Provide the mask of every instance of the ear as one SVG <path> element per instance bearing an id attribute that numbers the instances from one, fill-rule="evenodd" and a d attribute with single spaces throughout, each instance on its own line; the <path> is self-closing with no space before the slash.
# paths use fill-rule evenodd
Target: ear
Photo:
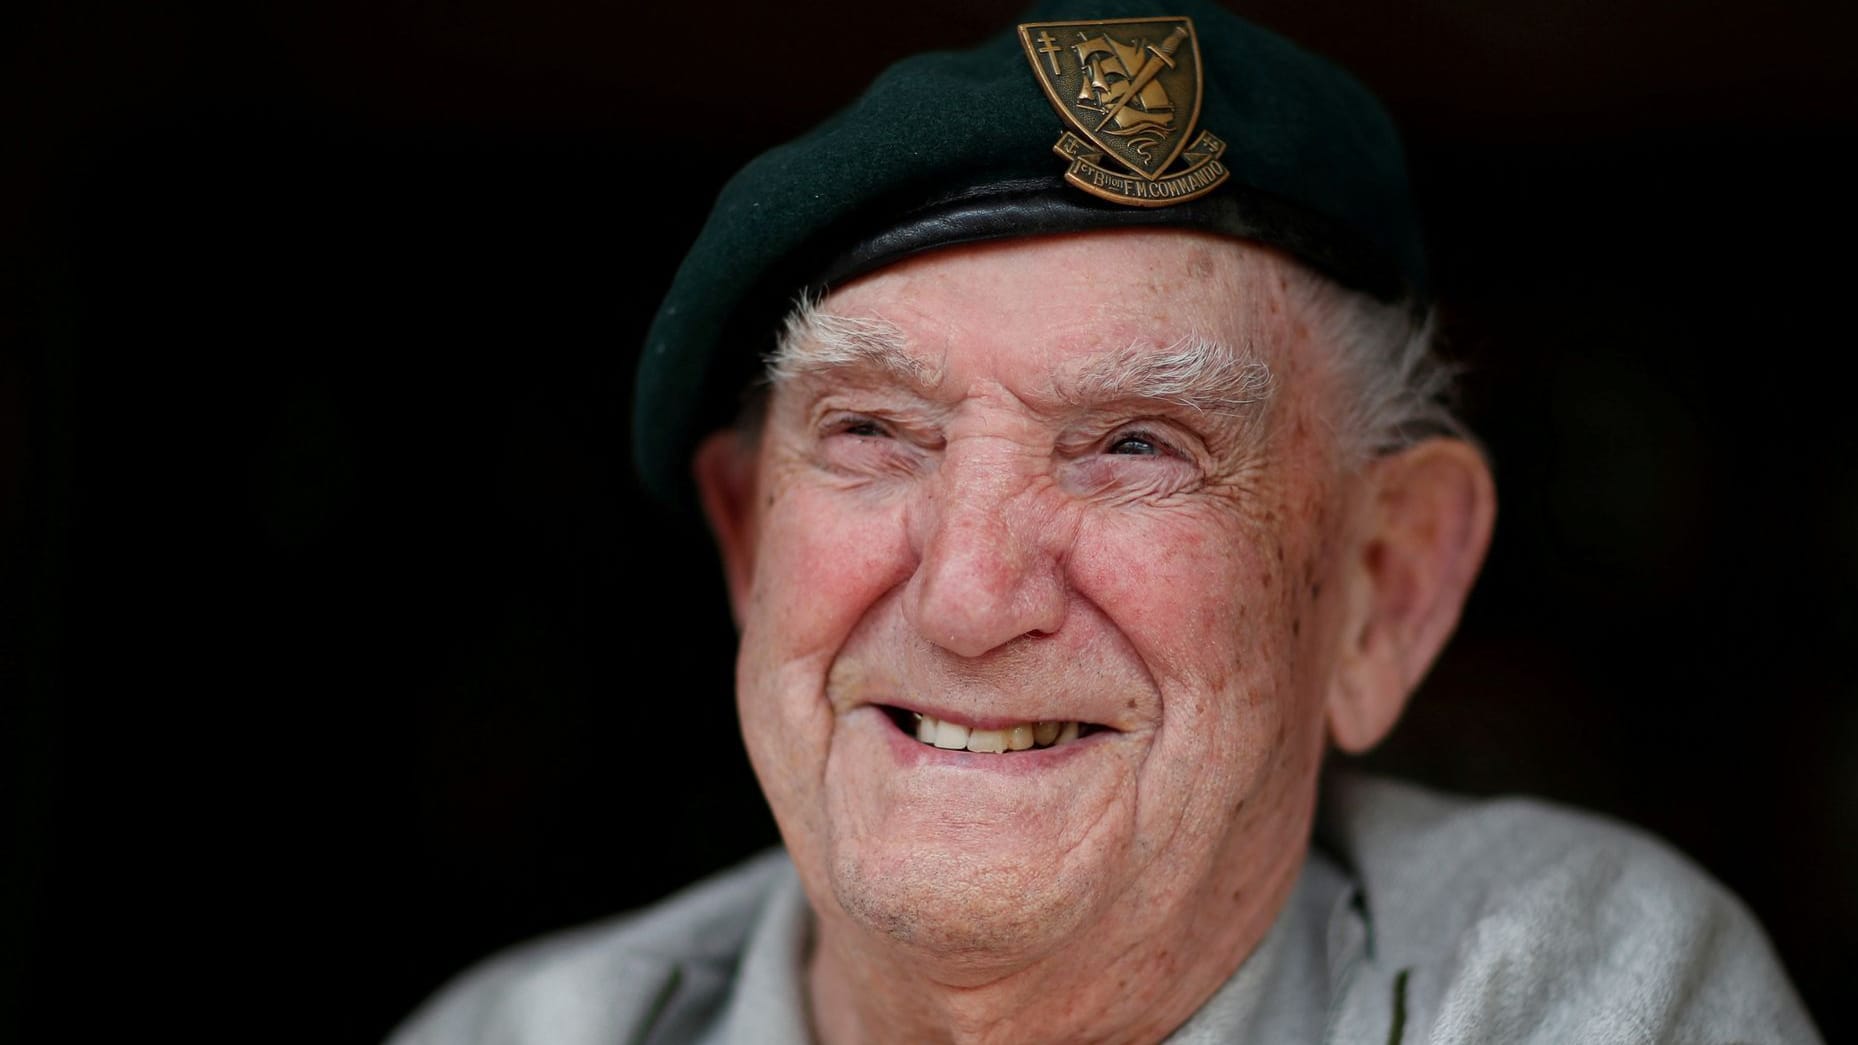
<path id="1" fill-rule="evenodd" d="M 1371 463 L 1366 472 L 1367 489 L 1344 570 L 1347 574 L 1343 650 L 1330 693 L 1328 720 L 1332 739 L 1344 751 L 1362 752 L 1378 743 L 1397 721 L 1410 695 L 1454 629 L 1488 546 L 1495 515 L 1494 483 L 1482 453 L 1464 441 L 1442 438 L 1425 441 Z"/>
<path id="2" fill-rule="evenodd" d="M 712 433 L 699 444 L 693 463 L 693 473 L 703 510 L 719 550 L 733 617 L 739 630 L 743 621 L 752 582 L 758 525 L 755 498 L 755 448 L 752 441 L 733 428 Z"/>

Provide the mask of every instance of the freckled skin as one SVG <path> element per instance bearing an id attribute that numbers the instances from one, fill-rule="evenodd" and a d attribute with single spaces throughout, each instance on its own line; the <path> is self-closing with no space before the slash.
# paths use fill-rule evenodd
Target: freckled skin
<path id="1" fill-rule="evenodd" d="M 1352 488 L 1323 422 L 1330 380 L 1284 300 L 1284 261 L 1263 249 L 1185 233 L 1123 231 L 944 250 L 877 272 L 830 295 L 827 312 L 887 320 L 942 369 L 928 395 L 880 380 L 809 376 L 777 387 L 755 452 L 748 580 L 736 597 L 743 626 L 737 693 L 748 749 L 820 921 L 809 977 L 818 1029 L 826 1040 L 1156 1040 L 1183 1021 L 1250 953 L 1285 900 L 1305 857 L 1341 614 L 1317 594 L 1345 540 Z M 1157 351 L 1192 332 L 1255 348 L 1275 373 L 1274 398 L 1257 418 L 1167 418 L 1162 455 L 1108 453 L 1118 435 L 1048 395 L 1053 368 L 1146 338 Z M 1002 773 L 952 760 L 899 764 L 893 726 L 874 705 L 914 700 L 973 718 L 1080 720 L 1111 727 L 1038 773 Z"/>

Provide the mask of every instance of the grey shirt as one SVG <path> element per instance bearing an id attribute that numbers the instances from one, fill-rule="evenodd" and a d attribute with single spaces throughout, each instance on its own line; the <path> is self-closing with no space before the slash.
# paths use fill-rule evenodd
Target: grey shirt
<path id="1" fill-rule="evenodd" d="M 1818 1036 L 1757 925 L 1737 900 L 1668 847 L 1622 825 L 1522 798 L 1469 802 L 1380 779 L 1337 776 L 1325 782 L 1323 821 L 1294 893 L 1257 949 L 1168 1042 L 1434 1042 L 1818 1042 Z M 643 912 L 545 939 L 489 960 L 445 988 L 395 1033 L 393 1044 L 690 1042 L 702 1045 L 800 1045 L 811 1041 L 803 974 L 812 925 L 807 901 L 785 856 L 777 851 L 693 887 Z"/>

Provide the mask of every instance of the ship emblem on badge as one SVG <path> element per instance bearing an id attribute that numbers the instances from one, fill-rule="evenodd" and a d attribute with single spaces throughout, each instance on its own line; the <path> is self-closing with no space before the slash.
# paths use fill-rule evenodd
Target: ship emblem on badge
<path id="1" fill-rule="evenodd" d="M 1231 173 L 1219 160 L 1226 143 L 1204 129 L 1190 141 L 1200 110 L 1202 89 L 1201 64 L 1192 20 L 1184 16 L 1131 19 L 1029 23 L 1018 26 L 1020 41 L 1042 88 L 1067 125 L 1053 149 L 1070 164 L 1065 180 L 1101 198 L 1135 206 L 1158 207 L 1194 199 L 1220 185 Z"/>

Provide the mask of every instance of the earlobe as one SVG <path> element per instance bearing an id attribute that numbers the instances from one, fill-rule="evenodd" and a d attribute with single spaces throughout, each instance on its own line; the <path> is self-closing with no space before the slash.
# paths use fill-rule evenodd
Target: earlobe
<path id="1" fill-rule="evenodd" d="M 704 513 L 718 546 L 733 617 L 739 629 L 744 618 L 753 575 L 756 534 L 754 446 L 737 430 L 726 429 L 712 433 L 700 443 L 693 461 L 693 474 Z"/>
<path id="2" fill-rule="evenodd" d="M 1374 746 L 1390 731 L 1409 697 L 1453 631 L 1487 549 L 1495 515 L 1494 483 L 1482 454 L 1465 441 L 1441 438 L 1425 441 L 1374 462 L 1367 471 L 1371 485 L 1351 563 L 1342 657 L 1334 682 L 1328 711 L 1332 739 L 1343 750 L 1358 752 Z"/>

